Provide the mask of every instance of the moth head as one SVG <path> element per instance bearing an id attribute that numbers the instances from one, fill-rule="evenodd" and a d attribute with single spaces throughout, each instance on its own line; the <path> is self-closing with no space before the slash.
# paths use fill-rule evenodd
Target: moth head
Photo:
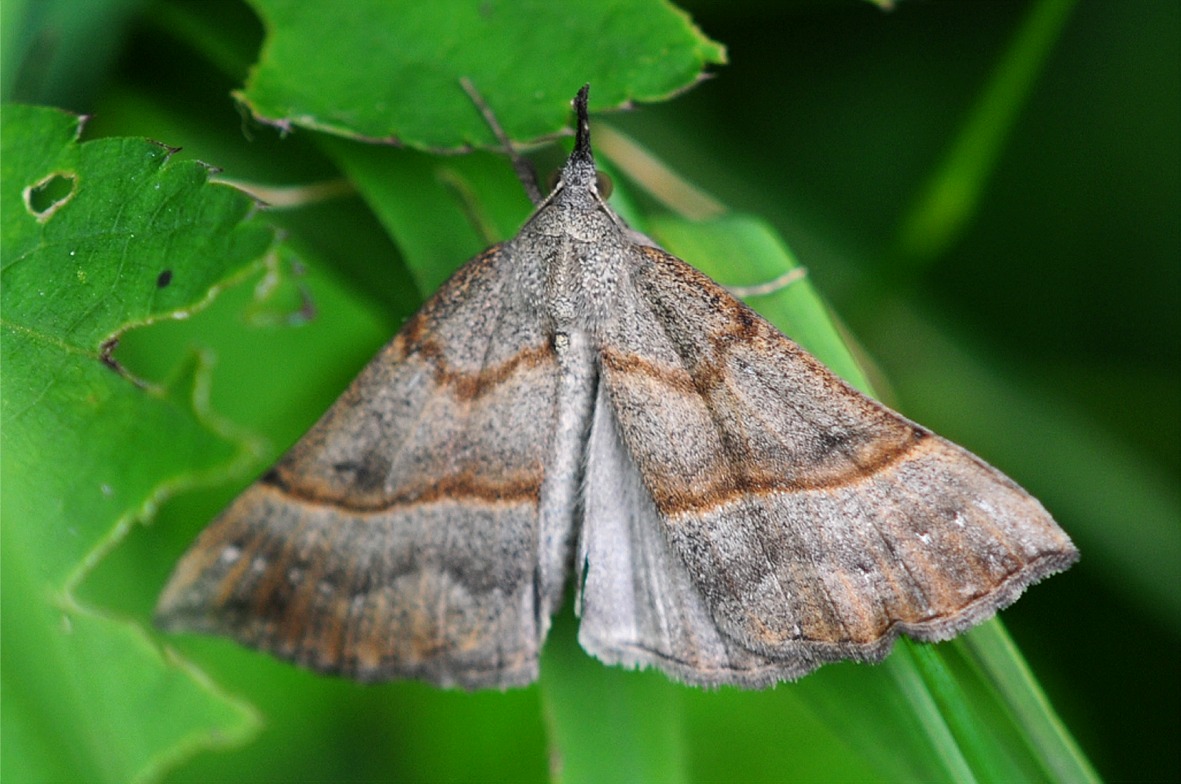
<path id="1" fill-rule="evenodd" d="M 613 181 L 609 174 L 601 170 L 596 170 L 595 175 L 595 190 L 603 200 L 609 199 L 613 189 Z M 546 188 L 547 192 L 553 192 L 558 186 L 564 182 L 562 170 L 554 169 L 550 173 L 547 179 Z"/>
<path id="2" fill-rule="evenodd" d="M 568 190 L 582 190 L 593 189 L 598 192 L 598 174 L 594 167 L 594 153 L 591 149 L 591 118 L 587 110 L 587 94 L 591 89 L 591 85 L 585 84 L 574 99 L 574 112 L 579 121 L 574 134 L 574 148 L 562 169 L 560 180 L 562 187 Z"/>

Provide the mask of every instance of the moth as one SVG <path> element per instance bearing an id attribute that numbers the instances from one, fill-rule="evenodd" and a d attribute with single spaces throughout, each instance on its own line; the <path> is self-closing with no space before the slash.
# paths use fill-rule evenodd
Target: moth
<path id="1" fill-rule="evenodd" d="M 158 601 L 157 619 L 162 628 L 221 634 L 317 671 L 369 681 L 408 677 L 467 689 L 520 686 L 536 680 L 540 650 L 572 569 L 581 647 L 606 663 L 658 669 L 689 685 L 757 687 L 797 678 L 834 659 L 882 660 L 900 633 L 922 641 L 948 640 L 1015 601 L 1026 587 L 1075 563 L 1078 551 L 1038 501 L 984 461 L 859 393 L 715 282 L 630 229 L 607 203 L 596 181 L 585 86 L 575 99 L 577 138 L 558 180 L 516 236 L 469 261 L 412 317 L 315 426 L 205 530 L 180 562 Z"/>

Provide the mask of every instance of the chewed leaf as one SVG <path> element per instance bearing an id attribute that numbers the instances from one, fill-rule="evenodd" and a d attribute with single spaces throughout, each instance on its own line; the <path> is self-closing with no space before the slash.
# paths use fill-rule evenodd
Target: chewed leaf
<path id="1" fill-rule="evenodd" d="M 183 365 L 166 387 L 152 387 L 122 371 L 113 352 L 120 333 L 163 317 L 183 317 L 210 298 L 212 289 L 255 263 L 274 241 L 270 227 L 250 218 L 253 200 L 230 187 L 209 184 L 202 164 L 170 161 L 171 150 L 145 139 L 107 139 L 79 144 L 80 118 L 53 110 L 11 105 L 3 108 L 0 275 L 4 369 L 2 440 L 4 615 L 5 654 L 4 731 L 15 736 L 69 737 L 78 742 L 58 772 L 96 781 L 129 781 L 141 776 L 182 747 L 240 738 L 257 723 L 248 709 L 182 673 L 166 660 L 139 627 L 80 604 L 72 590 L 137 519 L 145 518 L 169 492 L 230 470 L 250 455 L 250 441 L 228 434 L 207 412 L 208 362 L 201 358 Z M 91 750 L 112 747 L 103 736 L 113 728 L 141 739 L 116 759 Z M 35 729 L 54 704 L 54 730 Z M 53 778 L 49 771 L 29 769 L 31 779 Z"/>
<path id="2" fill-rule="evenodd" d="M 70 200 L 75 192 L 76 178 L 71 172 L 55 173 L 45 176 L 39 183 L 25 187 L 23 192 L 26 208 L 41 222 L 48 220 L 53 214 Z"/>
<path id="3" fill-rule="evenodd" d="M 3 211 L 5 244 L 3 258 L 5 321 L 90 352 L 107 338 L 131 326 L 178 313 L 203 301 L 212 287 L 242 265 L 236 259 L 256 260 L 272 241 L 269 228 L 242 220 L 253 210 L 253 201 L 228 186 L 207 184 L 208 169 L 195 162 L 171 163 L 172 149 L 143 139 L 102 139 L 84 144 L 73 143 L 80 131 L 79 119 L 68 114 L 11 106 L 5 110 L 5 125 L 21 136 L 5 140 Z M 39 134 L 37 145 L 20 146 L 26 134 Z"/>
<path id="4" fill-rule="evenodd" d="M 348 136 L 391 141 L 427 149 L 456 149 L 471 145 L 496 145 L 492 133 L 460 86 L 459 78 L 468 77 L 504 122 L 511 138 L 531 139 L 560 132 L 569 118 L 569 97 L 584 81 L 593 83 L 596 108 L 661 99 L 695 84 L 706 65 L 724 62 L 724 48 L 705 37 L 680 10 L 657 0 L 630 0 L 608 4 L 530 2 L 478 3 L 462 0 L 422 3 L 357 0 L 344 15 L 338 6 L 289 0 L 252 0 L 269 32 L 262 56 L 241 96 L 259 119 L 284 127 L 303 126 Z"/>

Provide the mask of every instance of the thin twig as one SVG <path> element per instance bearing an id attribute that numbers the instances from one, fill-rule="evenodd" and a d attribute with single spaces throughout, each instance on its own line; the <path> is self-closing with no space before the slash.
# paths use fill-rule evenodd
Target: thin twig
<path id="1" fill-rule="evenodd" d="M 459 79 L 461 85 L 483 117 L 510 159 L 515 173 L 533 204 L 539 205 L 543 198 L 539 185 L 537 175 L 532 163 L 518 154 L 511 141 L 497 120 L 493 112 L 469 78 L 465 76 Z"/>

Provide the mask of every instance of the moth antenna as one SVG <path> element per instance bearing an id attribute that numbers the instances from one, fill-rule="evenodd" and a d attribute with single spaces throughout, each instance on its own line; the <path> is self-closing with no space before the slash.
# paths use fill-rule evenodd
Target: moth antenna
<path id="1" fill-rule="evenodd" d="M 786 288 L 807 276 L 807 269 L 803 267 L 793 267 L 770 281 L 746 286 L 726 286 L 727 290 L 734 296 L 742 298 L 770 295 Z"/>
<path id="2" fill-rule="evenodd" d="M 590 141 L 590 129 L 588 107 L 589 84 L 584 84 L 577 94 L 573 102 L 577 117 L 576 139 L 572 157 L 594 159 Z"/>
<path id="3" fill-rule="evenodd" d="M 478 110 L 509 158 L 515 173 L 533 204 L 538 206 L 543 199 L 536 171 L 531 162 L 519 155 L 508 136 L 499 123 L 494 113 L 474 84 L 467 76 L 459 78 L 460 84 Z"/>

